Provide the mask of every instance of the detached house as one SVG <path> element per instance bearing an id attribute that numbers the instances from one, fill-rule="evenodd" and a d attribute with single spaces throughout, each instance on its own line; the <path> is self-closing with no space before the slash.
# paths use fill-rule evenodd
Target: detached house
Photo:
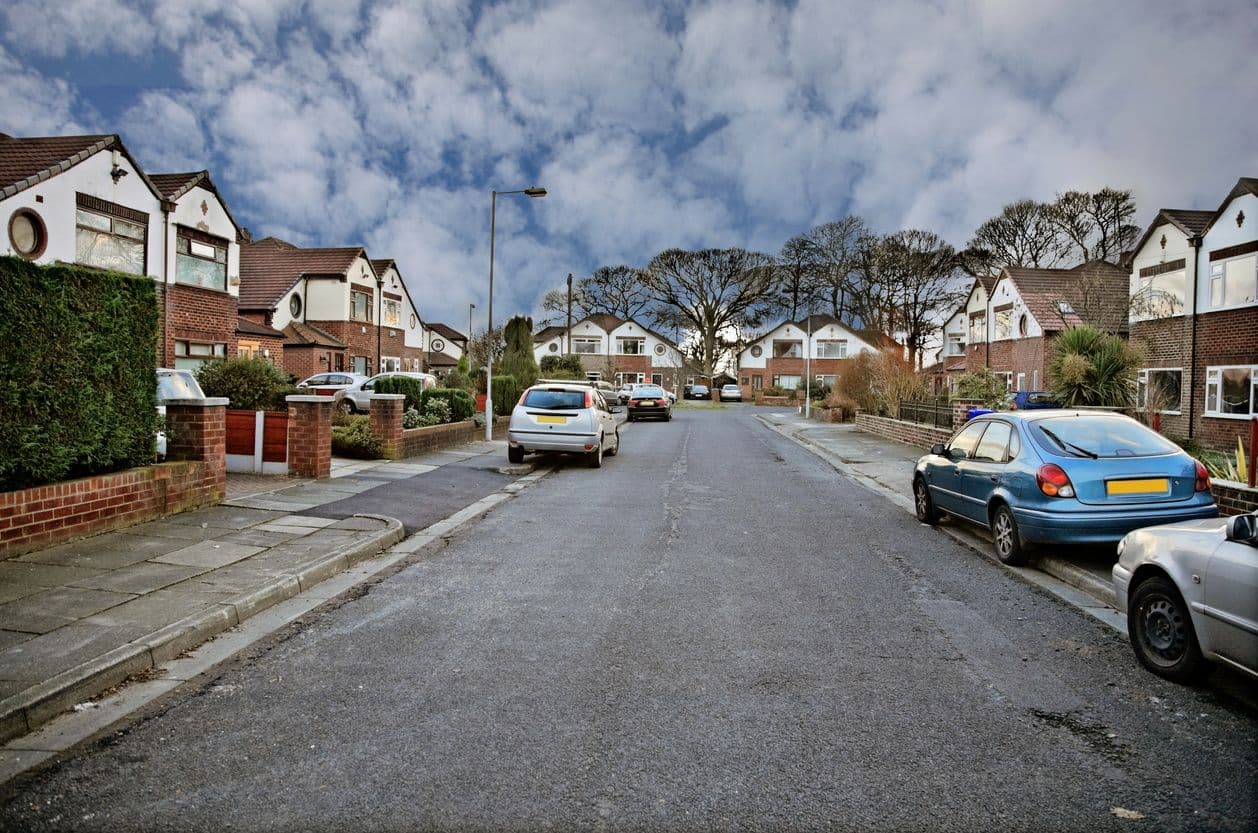
<path id="1" fill-rule="evenodd" d="M 833 387 L 842 373 L 845 361 L 862 352 L 901 348 L 899 344 L 885 335 L 871 331 L 852 330 L 833 316 L 817 314 L 800 321 L 784 321 L 750 344 L 738 356 L 738 382 L 746 399 L 766 387 L 775 387 L 791 390 L 804 387 L 805 372 L 812 376 L 814 383 Z"/>
<path id="2" fill-rule="evenodd" d="M 156 361 L 165 366 L 192 367 L 209 358 L 235 355 L 237 344 L 237 299 L 239 280 L 239 228 L 206 172 L 146 176 L 117 135 L 21 138 L 0 134 L 0 213 L 8 228 L 6 253 L 44 264 L 59 261 L 150 276 L 157 282 L 161 326 Z"/>
<path id="3" fill-rule="evenodd" d="M 435 374 L 443 376 L 455 368 L 459 359 L 467 352 L 468 337 L 448 325 L 439 322 L 427 324 L 427 359 L 429 370 Z"/>
<path id="4" fill-rule="evenodd" d="M 535 357 L 539 361 L 547 355 L 575 354 L 579 356 L 588 377 L 621 384 L 639 382 L 658 384 L 674 390 L 704 379 L 692 367 L 688 366 L 681 351 L 674 342 L 634 320 L 625 320 L 613 315 L 601 313 L 591 315 L 573 324 L 570 334 L 568 328 L 555 326 L 545 328 L 534 336 Z"/>
<path id="5" fill-rule="evenodd" d="M 1053 338 L 1065 329 L 1087 323 L 1111 332 L 1127 335 L 1127 272 L 1105 261 L 1091 261 L 1070 269 L 1043 269 L 1024 267 L 1005 267 L 995 279 L 976 280 L 965 305 L 967 323 L 967 372 L 977 372 L 985 367 L 1004 378 L 1010 391 L 1039 390 L 1046 384 Z M 945 341 L 945 354 L 950 346 Z"/>
<path id="6" fill-rule="evenodd" d="M 1219 446 L 1234 447 L 1237 435 L 1246 434 L 1244 422 L 1258 415 L 1258 178 L 1241 178 L 1215 211 L 1161 209 L 1142 236 L 1132 257 L 1129 281 L 1132 338 L 1144 346 L 1147 360 L 1138 377 L 1137 398 L 1140 409 L 1157 414 L 1162 431 Z"/>

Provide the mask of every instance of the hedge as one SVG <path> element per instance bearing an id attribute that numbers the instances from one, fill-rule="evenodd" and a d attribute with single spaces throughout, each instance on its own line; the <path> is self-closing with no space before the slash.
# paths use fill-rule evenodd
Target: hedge
<path id="1" fill-rule="evenodd" d="M 471 419 L 475 409 L 475 403 L 473 397 L 465 390 L 454 388 L 433 388 L 423 392 L 421 399 L 420 413 L 427 413 L 427 406 L 430 400 L 437 399 L 447 402 L 450 407 L 450 421 L 455 422 Z"/>
<path id="2" fill-rule="evenodd" d="M 0 358 L 0 449 L 0 490 L 6 491 L 153 463 L 158 419 L 156 411 L 156 352 L 159 318 L 153 279 L 64 264 L 38 266 L 19 258 L 0 256 L 0 344 L 5 345 Z"/>
<path id="3" fill-rule="evenodd" d="M 493 376 L 492 385 L 493 408 L 495 416 L 507 416 L 511 414 L 524 389 L 520 382 L 513 376 Z"/>
<path id="4" fill-rule="evenodd" d="M 418 378 L 398 376 L 384 377 L 375 382 L 373 393 L 380 394 L 402 394 L 406 397 L 403 411 L 414 407 L 422 413 L 423 409 L 421 405 L 423 390 L 422 383 Z"/>
<path id="5" fill-rule="evenodd" d="M 230 408 L 245 410 L 287 410 L 286 396 L 301 393 L 298 389 L 289 383 L 288 376 L 282 371 L 261 358 L 241 358 L 205 362 L 196 372 L 197 380 L 207 397 L 228 397 Z"/>

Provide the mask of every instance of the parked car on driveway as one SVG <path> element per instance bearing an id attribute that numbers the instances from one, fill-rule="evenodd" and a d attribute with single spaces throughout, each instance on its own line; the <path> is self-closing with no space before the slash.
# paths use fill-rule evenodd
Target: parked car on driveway
<path id="1" fill-rule="evenodd" d="M 620 439 L 616 421 L 607 402 L 593 387 L 572 383 L 546 383 L 528 388 L 513 410 L 508 427 L 508 457 L 511 463 L 521 463 L 528 452 L 547 451 L 583 454 L 591 467 L 601 467 L 604 455 L 613 457 L 619 452 Z"/>
<path id="2" fill-rule="evenodd" d="M 691 386 L 689 391 L 686 395 L 686 399 L 697 400 L 710 400 L 710 390 L 706 385 L 696 384 Z"/>
<path id="3" fill-rule="evenodd" d="M 1139 527 L 1218 516 L 1205 467 L 1166 439 L 1131 418 L 1114 413 L 1067 410 L 1032 410 L 985 414 L 967 423 L 946 443 L 936 445 L 916 465 L 912 486 L 917 517 L 923 523 L 936 524 L 942 513 L 991 528 L 998 558 L 1005 564 L 1022 564 L 1029 544 L 1112 544 Z"/>
<path id="4" fill-rule="evenodd" d="M 1224 663 L 1258 678 L 1258 512 L 1227 518 L 1191 521 L 1136 530 L 1123 538 L 1118 547 L 1119 561 L 1111 570 L 1118 608 L 1127 612 L 1129 637 L 1137 658 L 1150 671 L 1178 682 L 1189 681 L 1204 671 L 1206 660 Z"/>
<path id="5" fill-rule="evenodd" d="M 733 401 L 742 402 L 742 397 L 741 388 L 735 384 L 723 385 L 718 394 L 720 401 Z"/>
<path id="6" fill-rule="evenodd" d="M 437 380 L 434 375 L 425 373 L 393 371 L 378 374 L 334 393 L 334 406 L 345 414 L 366 413 L 370 408 L 370 397 L 376 392 L 375 387 L 378 381 L 387 378 L 407 377 L 419 380 L 424 390 L 437 386 Z"/>
<path id="7" fill-rule="evenodd" d="M 366 381 L 368 377 L 357 373 L 339 372 L 327 372 L 313 375 L 297 383 L 297 387 L 306 389 L 316 395 L 334 395 L 337 390 L 348 388 Z"/>
<path id="8" fill-rule="evenodd" d="M 205 399 L 205 395 L 192 371 L 183 369 L 158 368 L 156 372 L 157 392 L 157 412 L 164 422 L 167 402 L 186 399 Z M 156 454 L 159 461 L 166 457 L 166 436 L 164 428 L 156 434 Z"/>
<path id="9" fill-rule="evenodd" d="M 661 386 L 639 384 L 635 389 L 629 400 L 627 407 L 628 413 L 627 418 L 630 422 L 646 418 L 657 418 L 666 421 L 671 420 L 671 414 L 672 404 Z"/>

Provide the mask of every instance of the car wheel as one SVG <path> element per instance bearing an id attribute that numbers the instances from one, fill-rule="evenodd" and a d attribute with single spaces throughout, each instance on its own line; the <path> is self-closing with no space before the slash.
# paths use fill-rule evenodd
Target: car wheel
<path id="1" fill-rule="evenodd" d="M 607 452 L 606 456 L 615 456 L 619 453 L 620 440 L 619 433 L 617 429 L 614 436 L 615 438 L 615 444 L 613 448 Z"/>
<path id="2" fill-rule="evenodd" d="M 517 464 L 524 462 L 525 452 L 522 447 L 510 446 L 508 448 L 508 458 L 510 463 Z"/>
<path id="3" fill-rule="evenodd" d="M 635 417 L 633 415 L 629 415 L 627 418 L 628 423 L 629 422 L 633 422 L 635 421 Z"/>
<path id="4" fill-rule="evenodd" d="M 1132 594 L 1128 614 L 1128 633 L 1136 656 L 1145 667 L 1154 673 L 1177 682 L 1188 682 L 1200 676 L 1204 663 L 1188 608 L 1173 583 L 1160 575 L 1140 583 Z"/>
<path id="5" fill-rule="evenodd" d="M 1012 512 L 1006 504 L 999 505 L 992 517 L 991 526 L 997 557 L 1004 565 L 1016 566 L 1025 563 L 1025 553 L 1018 528 Z"/>
<path id="6" fill-rule="evenodd" d="M 664 416 L 664 421 L 671 421 L 671 412 L 667 412 Z"/>
<path id="7" fill-rule="evenodd" d="M 595 449 L 588 453 L 588 463 L 591 468 L 601 468 L 603 461 L 603 439 L 601 436 Z"/>
<path id="8" fill-rule="evenodd" d="M 337 406 L 342 413 L 346 415 L 353 415 L 356 410 L 353 401 L 348 398 L 342 398 L 342 399 Z"/>
<path id="9" fill-rule="evenodd" d="M 939 514 L 934 505 L 925 481 L 921 476 L 914 479 L 913 489 L 914 493 L 915 513 L 919 522 L 933 526 L 939 522 Z"/>

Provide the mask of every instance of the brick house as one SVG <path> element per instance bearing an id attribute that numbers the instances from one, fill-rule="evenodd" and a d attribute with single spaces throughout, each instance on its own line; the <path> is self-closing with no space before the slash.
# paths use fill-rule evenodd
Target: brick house
<path id="1" fill-rule="evenodd" d="M 400 364 L 403 357 L 422 362 L 422 351 L 406 347 L 405 330 L 421 331 L 418 316 L 402 319 L 403 299 L 409 300 L 400 276 L 392 266 L 385 272 L 396 277 L 396 284 L 386 284 L 386 277 L 378 273 L 362 247 L 305 248 L 271 237 L 243 244 L 241 252 L 240 316 L 286 333 L 283 368 L 301 377 L 323 371 L 348 371 L 372 376 L 385 364 Z M 376 325 L 382 314 L 386 318 L 384 325 Z"/>
<path id="2" fill-rule="evenodd" d="M 390 259 L 371 260 L 372 267 L 381 281 L 382 299 L 381 325 L 383 329 L 383 354 L 381 358 L 381 371 L 399 371 L 421 372 L 426 370 L 426 329 L 394 260 Z"/>
<path id="3" fill-rule="evenodd" d="M 597 313 L 574 323 L 570 334 L 566 327 L 550 326 L 534 335 L 535 358 L 540 362 L 545 356 L 571 354 L 579 356 L 588 377 L 619 385 L 631 382 L 648 382 L 661 385 L 676 392 L 686 385 L 705 382 L 706 378 L 685 361 L 684 355 L 673 341 L 634 320 L 626 320 L 610 314 Z"/>
<path id="4" fill-rule="evenodd" d="M 444 376 L 454 369 L 460 359 L 467 351 L 468 337 L 448 325 L 438 322 L 426 324 L 428 370 L 438 376 Z"/>
<path id="5" fill-rule="evenodd" d="M 1093 261 L 1068 269 L 1042 269 L 1026 267 L 1006 267 L 993 279 L 976 280 L 964 307 L 967 322 L 966 371 L 977 372 L 985 367 L 1005 378 L 1009 391 L 1040 390 L 1047 384 L 1047 367 L 1051 359 L 1052 341 L 1062 330 L 1085 323 L 1125 336 L 1127 332 L 1127 271 L 1104 261 Z"/>
<path id="6" fill-rule="evenodd" d="M 1237 435 L 1248 436 L 1246 423 L 1258 413 L 1258 178 L 1241 178 L 1215 211 L 1161 209 L 1147 228 L 1132 256 L 1129 283 L 1132 338 L 1144 348 L 1147 358 L 1137 380 L 1137 407 L 1156 416 L 1163 432 L 1219 447 L 1234 449 Z"/>
<path id="7" fill-rule="evenodd" d="M 967 372 L 967 349 L 968 321 L 966 305 L 962 304 L 944 323 L 942 330 L 942 341 L 937 361 L 923 371 L 931 381 L 932 393 L 936 396 L 951 396 L 955 391 L 958 379 Z"/>
<path id="8" fill-rule="evenodd" d="M 848 361 L 859 353 L 902 348 L 899 344 L 885 335 L 870 331 L 851 329 L 831 315 L 816 314 L 801 321 L 783 321 L 762 336 L 750 342 L 740 353 L 738 359 L 738 383 L 746 400 L 768 386 L 791 390 L 804 387 L 806 371 L 813 377 L 813 383 L 833 387 L 841 376 Z"/>

